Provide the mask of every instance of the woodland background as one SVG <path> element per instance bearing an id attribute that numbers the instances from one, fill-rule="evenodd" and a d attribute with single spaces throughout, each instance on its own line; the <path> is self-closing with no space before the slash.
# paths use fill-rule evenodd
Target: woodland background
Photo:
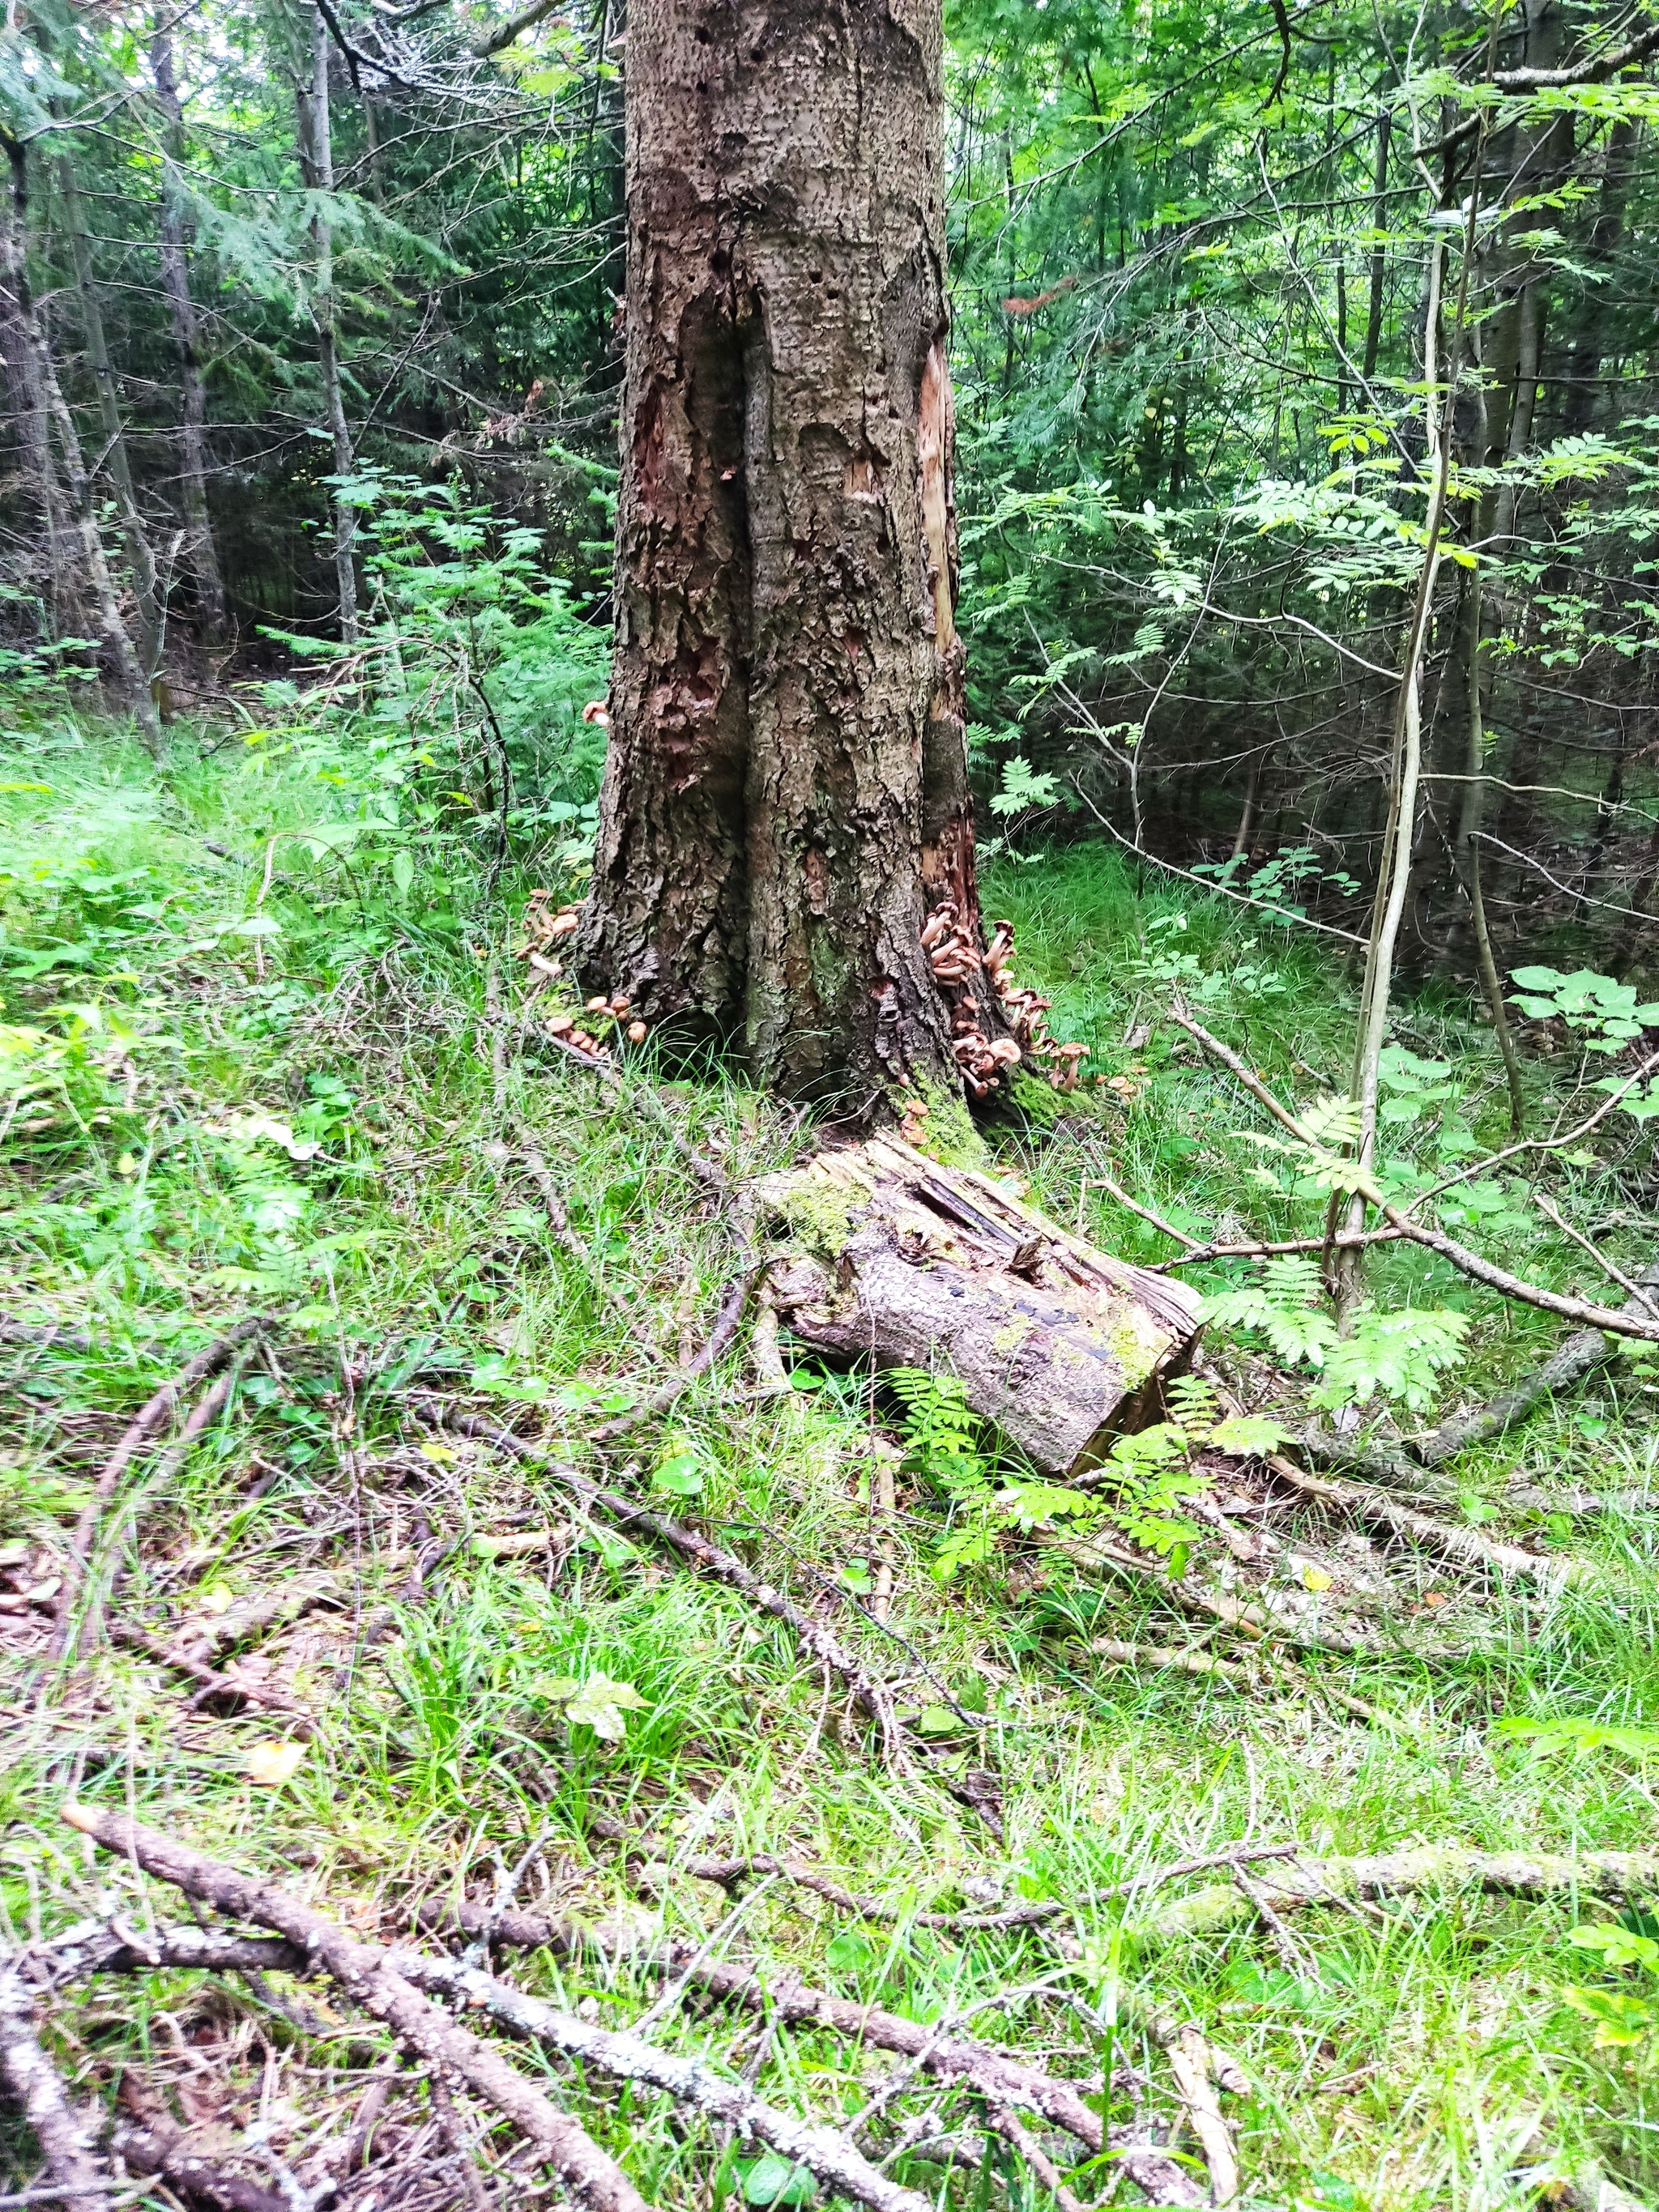
<path id="1" fill-rule="evenodd" d="M 1458 247 L 1437 317 L 1455 472 L 1429 653 L 1425 785 L 1403 959 L 1474 976 L 1468 876 L 1480 866 L 1495 941 L 1620 974 L 1641 959 L 1659 854 L 1653 714 L 1654 162 L 1650 87 L 1605 66 L 1643 27 L 1554 2 L 1506 11 L 1278 5 L 1246 21 L 1181 4 L 1147 10 L 1048 0 L 951 10 L 948 129 L 963 574 L 977 764 L 1006 822 L 1114 836 L 1354 927 L 1384 822 L 1389 726 L 1429 490 L 1423 380 L 1431 244 Z M 583 806 L 595 789 L 600 738 L 569 711 L 602 659 L 619 348 L 622 20 L 611 4 L 501 21 L 378 2 L 349 21 L 280 8 L 191 9 L 173 21 L 39 6 L 5 50 L 11 238 L 38 331 L 6 334 L 11 397 L 0 522 L 5 624 L 14 650 L 119 675 L 78 533 L 97 507 L 135 655 L 182 708 L 240 675 L 282 672 L 342 627 L 331 485 L 350 504 L 366 616 L 396 589 L 372 575 L 416 488 L 472 512 L 478 557 L 512 549 L 521 581 L 559 603 L 498 687 L 520 804 Z M 1483 727 L 1470 732 L 1471 623 Z M 1486 77 L 1480 101 L 1449 98 L 1453 80 Z"/>

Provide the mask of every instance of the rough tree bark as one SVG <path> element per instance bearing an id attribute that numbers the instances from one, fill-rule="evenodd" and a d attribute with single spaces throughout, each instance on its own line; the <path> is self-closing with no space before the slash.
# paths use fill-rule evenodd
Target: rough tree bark
<path id="1" fill-rule="evenodd" d="M 210 645 L 219 643 L 225 630 L 225 599 L 207 501 L 206 386 L 199 353 L 198 324 L 189 287 L 186 214 L 181 183 L 185 144 L 184 122 L 169 28 L 159 17 L 150 44 L 152 73 L 167 127 L 160 222 L 161 273 L 179 369 L 181 409 L 179 485 L 186 531 L 186 559 L 195 582 L 204 637 Z"/>
<path id="2" fill-rule="evenodd" d="M 627 374 L 623 409 L 617 646 L 598 864 L 582 939 L 584 971 L 646 1017 L 741 1045 L 756 1077 L 792 1094 L 836 1099 L 853 1116 L 913 1076 L 956 1085 L 951 1013 L 918 936 L 929 908 L 948 900 L 980 943 L 966 767 L 961 645 L 954 628 L 951 398 L 945 356 L 940 7 L 928 0 L 633 0 L 627 50 Z M 988 1035 L 1000 1025 L 982 979 L 965 989 Z"/>

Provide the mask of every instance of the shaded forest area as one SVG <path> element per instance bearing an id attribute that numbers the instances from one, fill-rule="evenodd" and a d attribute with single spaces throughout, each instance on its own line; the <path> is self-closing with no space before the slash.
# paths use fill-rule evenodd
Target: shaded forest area
<path id="1" fill-rule="evenodd" d="M 951 16 L 947 143 L 963 577 L 975 769 L 1006 821 L 1100 833 L 1357 933 L 1386 841 L 1395 703 L 1425 565 L 1432 568 L 1422 653 L 1423 779 L 1401 960 L 1475 980 L 1482 907 L 1496 947 L 1621 974 L 1641 963 L 1659 860 L 1653 690 L 1654 160 L 1645 21 L 1550 3 L 1483 13 L 1277 5 L 1248 23 L 1190 9 L 1054 3 L 961 7 Z M 493 19 L 428 8 L 198 9 L 151 23 L 40 4 L 8 43 L 3 578 L 11 650 L 100 668 L 144 714 L 152 678 L 165 713 L 374 616 L 376 521 L 404 479 L 448 486 L 497 533 L 528 526 L 584 625 L 605 623 L 619 376 L 623 21 L 610 2 Z M 581 804 L 597 784 L 599 745 L 566 714 L 524 732 L 520 786 Z"/>

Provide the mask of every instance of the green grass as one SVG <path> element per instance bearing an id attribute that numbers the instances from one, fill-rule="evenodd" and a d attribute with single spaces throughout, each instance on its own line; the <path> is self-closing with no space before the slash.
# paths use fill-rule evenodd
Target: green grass
<path id="1" fill-rule="evenodd" d="M 292 1780 L 272 1790 L 244 1771 L 249 1750 L 288 1731 L 272 1715 L 185 1709 L 190 1683 L 115 1644 L 43 1685 L 29 1632 L 9 1615 L 4 1904 L 19 1936 L 134 1902 L 125 1878 L 91 1866 L 55 1814 L 70 1790 L 138 1813 L 387 1929 L 544 1838 L 526 1899 L 593 1917 L 619 1911 L 925 2019 L 1029 1982 L 1046 1985 L 978 2025 L 1099 2087 L 1104 2039 L 1069 2003 L 1150 1999 L 1200 2021 L 1252 2085 L 1231 2100 L 1249 2197 L 1265 2203 L 1497 2212 L 1591 2154 L 1633 2190 L 1659 2190 L 1654 2042 L 1603 2051 L 1560 1992 L 1598 1971 L 1565 1942 L 1573 1910 L 1461 1893 L 1297 1918 L 1308 1968 L 1290 1972 L 1259 1931 L 1158 1947 L 1133 1942 L 1114 1887 L 1152 1868 L 1246 1838 L 1361 1852 L 1423 1839 L 1504 1848 L 1650 1845 L 1655 1766 L 1639 1750 L 1551 1753 L 1498 1729 L 1505 1715 L 1659 1724 L 1652 1515 L 1636 1511 L 1545 1530 L 1619 1579 L 1531 1604 L 1407 1559 L 1423 1592 L 1491 1631 L 1476 1658 L 1317 1662 L 1416 1730 L 1368 1729 L 1281 1678 L 1250 1693 L 1097 1662 L 1087 1634 L 1162 1642 L 1185 1632 L 1154 1586 L 1081 1583 L 1012 1551 L 942 1588 L 929 1571 L 941 1503 L 902 1480 L 894 1641 L 848 1607 L 837 1625 L 913 1711 L 934 1698 L 908 1648 L 986 1717 L 943 1755 L 1001 1776 L 1003 1843 L 925 1774 L 897 1775 L 783 1638 L 725 1592 L 579 1516 L 558 1480 L 436 1431 L 395 1395 L 406 1375 L 540 1423 L 550 1452 L 639 1487 L 665 1459 L 696 1467 L 700 1494 L 666 1497 L 806 1600 L 865 1555 L 867 1398 L 836 1383 L 767 1400 L 739 1358 L 608 1455 L 586 1439 L 607 1391 L 651 1388 L 706 1331 L 733 1258 L 730 1233 L 629 1084 L 618 1096 L 533 1048 L 508 1068 L 509 1116 L 536 1136 L 591 1260 L 580 1270 L 550 1236 L 532 1185 L 497 1179 L 487 975 L 516 1001 L 509 914 L 539 873 L 533 855 L 484 908 L 459 877 L 395 886 L 269 841 L 331 803 L 302 746 L 271 763 L 239 744 L 200 759 L 183 731 L 166 781 L 106 732 L 60 720 L 12 741 L 0 804 L 9 1063 L 28 1086 L 5 1140 L 7 1313 L 94 1340 L 7 1342 L 0 1534 L 44 1574 L 94 1468 L 137 1404 L 199 1343 L 244 1311 L 283 1316 L 223 1414 L 167 1482 L 137 1467 L 94 1565 L 100 1603 L 158 1629 L 311 1568 L 337 1573 L 342 1603 L 271 1640 L 276 1672 L 320 1717 Z M 1022 970 L 1131 1096 L 1092 1088 L 1056 1127 L 993 1134 L 1048 1208 L 1127 1257 L 1166 1259 L 1168 1241 L 1088 1185 L 1099 1168 L 1193 1233 L 1308 1234 L 1318 1205 L 1252 1178 L 1254 1109 L 1154 1022 L 1173 958 L 1206 1014 L 1288 1097 L 1340 1079 L 1352 989 L 1322 951 L 1083 851 L 995 872 L 987 905 L 1018 922 Z M 207 2066 L 236 2125 L 275 2100 L 286 2158 L 360 2093 L 370 2045 L 308 2041 L 246 1987 L 158 1976 L 70 1993 L 55 2006 L 52 2045 L 82 2094 L 110 2106 L 125 2068 L 171 2092 Z M 1455 1470 L 1467 1511 L 1492 1515 L 1516 1468 L 1545 1486 L 1648 1491 L 1656 1467 L 1653 1386 L 1635 1364 Z M 653 2033 L 757 2076 L 774 2101 L 850 2115 L 883 2073 L 872 2053 L 683 2006 Z M 656 2205 L 713 2208 L 732 2185 L 713 2136 L 657 2100 L 619 2100 L 554 2067 L 554 2078 Z M 1467 1310 L 1472 1353 L 1444 1401 L 1481 1395 L 1560 1334 L 1407 1253 L 1373 1266 L 1373 1296 Z M 720 1073 L 661 1091 L 678 1128 L 741 1176 L 785 1163 L 800 1140 L 789 1118 Z M 897 1908 L 894 1924 L 858 1923 L 787 1884 L 758 1885 L 741 1905 L 672 1870 L 690 1856 L 789 1848 Z M 1081 1957 L 1066 1965 L 1036 1931 L 964 1938 L 909 1925 L 914 1911 L 957 1905 L 964 1879 L 1068 1904 Z M 1489 1037 L 1445 997 L 1405 1008 L 1407 1042 L 1454 1065 L 1476 1135 L 1501 1136 L 1503 1091 Z M 528 1982 L 624 2026 L 657 1994 L 642 1972 L 537 1957 Z M 618 1747 L 566 1721 L 556 1683 L 602 1672 L 645 1698 Z M 1507 1255 L 1563 1285 L 1582 1278 L 1542 1224 L 1503 1231 Z M 539 1561 L 483 1559 L 471 1536 L 569 1523 L 568 1539 Z M 393 2153 L 431 2163 L 423 2086 L 406 2081 L 386 2125 Z M 1245 1342 L 1217 1348 L 1240 1388 L 1293 1404 L 1297 1389 Z M 1127 2029 L 1116 2045 L 1156 2113 L 1175 2111 L 1163 2057 Z M 1611 1210 L 1622 1167 L 1612 1143 L 1554 1188 Z M 644 1903 L 593 1814 L 623 1821 L 659 1867 Z M 975 2176 L 900 2166 L 919 2185 L 983 2212 Z M 902 2095 L 872 2138 L 878 2155 L 933 2092 Z M 455 1547 L 410 1596 L 410 1547 Z M 1534 1057 L 1540 1112 L 1573 1069 Z M 1023 2168 L 998 2171 L 1019 2212 L 1036 2198 Z M 1630 1206 L 1610 1249 L 1639 1252 L 1640 1212 Z M 237 934 L 257 910 L 281 933 Z"/>

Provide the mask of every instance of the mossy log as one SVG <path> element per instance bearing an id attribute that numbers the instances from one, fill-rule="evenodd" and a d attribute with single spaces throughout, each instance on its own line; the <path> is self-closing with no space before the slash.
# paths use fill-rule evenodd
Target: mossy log
<path id="1" fill-rule="evenodd" d="M 1045 1473 L 1077 1475 L 1100 1462 L 1113 1438 L 1163 1417 L 1163 1386 L 1187 1367 L 1197 1342 L 1199 1301 L 1189 1287 L 1124 1264 L 1069 1234 L 1022 1200 L 1009 1184 L 971 1170 L 942 1166 L 901 1141 L 885 1137 L 818 1155 L 805 1170 L 767 1179 L 759 1188 L 763 1204 L 788 1230 L 791 1249 L 770 1266 L 766 1296 L 793 1336 L 832 1358 L 948 1370 L 961 1380 L 969 1402 Z"/>

